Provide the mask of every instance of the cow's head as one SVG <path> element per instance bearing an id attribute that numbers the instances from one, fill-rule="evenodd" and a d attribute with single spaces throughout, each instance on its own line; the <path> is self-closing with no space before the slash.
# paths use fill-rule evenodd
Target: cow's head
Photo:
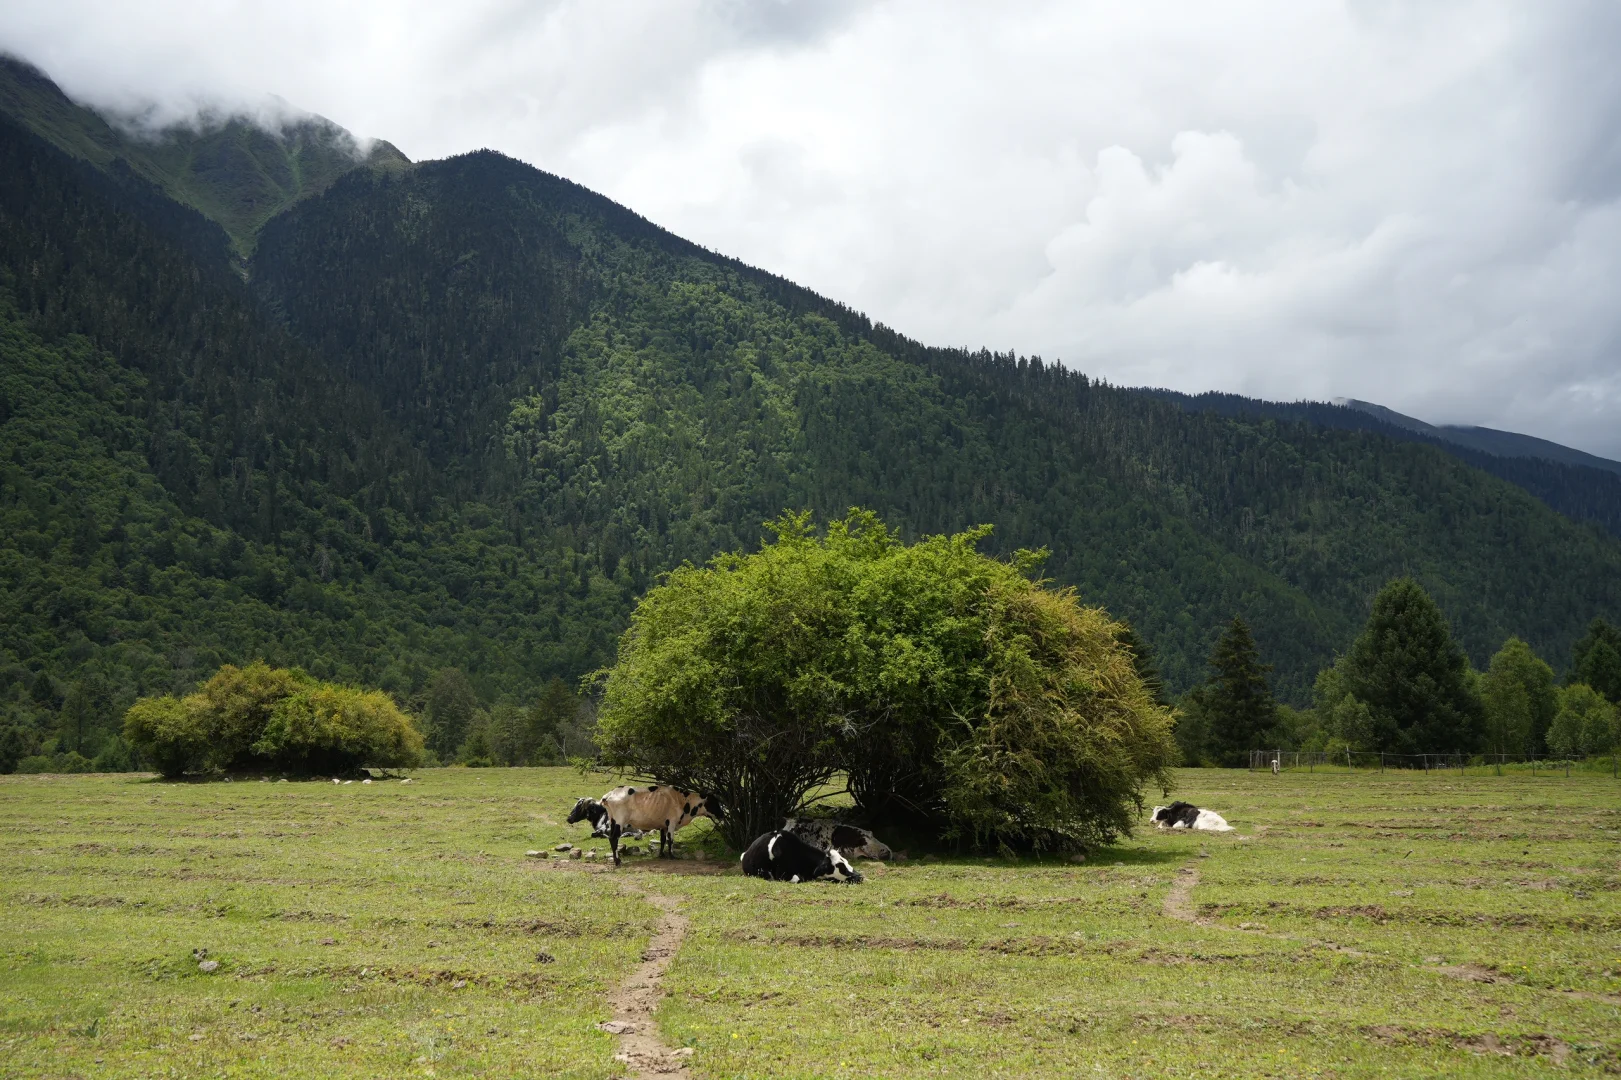
<path id="1" fill-rule="evenodd" d="M 695 793 L 688 796 L 687 809 L 690 817 L 707 816 L 717 821 L 723 821 L 725 813 L 719 799 L 712 795 L 702 795 Z"/>
<path id="2" fill-rule="evenodd" d="M 829 849 L 818 864 L 812 876 L 817 879 L 827 878 L 842 883 L 857 884 L 863 881 L 863 875 L 853 867 L 837 849 Z"/>
<path id="3" fill-rule="evenodd" d="M 590 810 L 595 800 L 585 797 L 578 799 L 568 816 L 567 823 L 572 824 L 588 819 L 591 815 Z"/>
<path id="4" fill-rule="evenodd" d="M 849 857 L 856 856 L 880 860 L 891 859 L 892 851 L 869 831 L 855 826 L 840 824 L 832 829 L 829 838 L 830 847 Z"/>
<path id="5" fill-rule="evenodd" d="M 1163 806 L 1155 806 L 1149 820 L 1154 823 L 1161 823 L 1168 818 L 1168 808 Z"/>

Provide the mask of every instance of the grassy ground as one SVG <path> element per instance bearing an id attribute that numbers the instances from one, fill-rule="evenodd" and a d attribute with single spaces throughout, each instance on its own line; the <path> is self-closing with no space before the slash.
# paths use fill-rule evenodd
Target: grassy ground
<path id="1" fill-rule="evenodd" d="M 874 864 L 864 886 L 784 886 L 740 878 L 730 857 L 667 864 L 631 859 L 618 874 L 681 901 L 691 928 L 666 978 L 660 1025 L 667 1043 L 694 1047 L 694 1076 L 1582 1076 L 1621 1071 L 1621 790 L 1609 776 L 1186 772 L 1178 795 L 1225 812 L 1236 834 L 1145 833 L 1080 865 L 973 859 Z M 168 784 L 124 777 L 0 777 L 0 1076 L 615 1076 L 605 995 L 636 963 L 658 914 L 592 863 L 525 859 L 524 850 L 583 838 L 584 828 L 561 824 L 573 797 L 610 786 L 565 770 L 434 770 L 400 783 Z M 703 825 L 681 834 L 691 854 Z M 220 968 L 198 971 L 198 949 Z"/>

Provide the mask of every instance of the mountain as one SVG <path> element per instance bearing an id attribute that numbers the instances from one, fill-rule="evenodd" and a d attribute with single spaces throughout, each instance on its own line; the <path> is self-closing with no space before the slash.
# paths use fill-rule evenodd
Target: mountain
<path id="1" fill-rule="evenodd" d="M 1375 416 L 1396 426 L 1498 457 L 1531 458 L 1603 470 L 1621 475 L 1621 463 L 1536 437 L 1479 426 L 1433 425 L 1402 414 L 1383 406 L 1354 399 L 1336 399 L 1335 403 Z"/>
<path id="2" fill-rule="evenodd" d="M 1486 428 L 1434 426 L 1372 403 L 1341 398 L 1333 403 L 1307 402 L 1272 402 L 1221 393 L 1190 395 L 1154 388 L 1143 392 L 1191 411 L 1208 412 L 1231 417 L 1264 418 L 1306 423 L 1319 428 L 1375 432 L 1390 438 L 1436 446 L 1473 466 L 1516 485 L 1570 519 L 1595 525 L 1621 538 L 1621 464 L 1530 436 Z"/>
<path id="3" fill-rule="evenodd" d="M 1436 595 L 1477 665 L 1514 633 L 1559 665 L 1592 616 L 1621 616 L 1621 541 L 1563 517 L 1518 487 L 1426 442 L 1282 417 L 1222 414 L 1107 385 L 1038 358 L 927 347 L 788 281 L 706 251 L 573 183 L 488 151 L 396 168 L 354 168 L 266 220 L 240 265 L 216 258 L 223 226 L 130 168 L 67 152 L 28 122 L 0 118 L 0 711 L 34 732 L 91 708 L 105 726 L 133 693 L 187 686 L 222 661 L 257 657 L 414 696 L 439 666 L 463 667 L 484 700 L 527 697 L 552 676 L 577 677 L 608 661 L 636 598 L 672 566 L 759 543 L 763 521 L 792 506 L 827 516 L 867 505 L 909 536 L 993 523 L 990 551 L 1047 546 L 1046 573 L 1134 624 L 1175 691 L 1195 683 L 1221 625 L 1243 613 L 1286 698 L 1304 700 L 1316 671 L 1351 640 L 1384 581 L 1411 573 Z"/>
<path id="4" fill-rule="evenodd" d="M 409 160 L 387 141 L 363 144 L 347 131 L 322 116 L 287 114 L 270 130 L 242 116 L 204 117 L 197 126 L 178 125 L 143 133 L 112 124 L 93 111 L 70 100 L 48 77 L 27 62 L 0 54 L 0 109 L 63 151 L 106 170 L 125 170 L 157 186 L 171 199 L 195 209 L 224 229 L 236 254 L 250 254 L 257 233 L 267 220 L 297 201 L 321 192 L 338 177 L 357 167 L 402 168 Z"/>

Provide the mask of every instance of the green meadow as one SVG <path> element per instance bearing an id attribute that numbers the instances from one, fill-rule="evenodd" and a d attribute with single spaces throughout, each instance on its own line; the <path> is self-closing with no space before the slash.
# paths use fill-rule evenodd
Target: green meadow
<path id="1" fill-rule="evenodd" d="M 657 1030 L 692 1077 L 957 1076 L 1582 1076 L 1621 1072 L 1621 785 L 1607 775 L 1180 771 L 1176 796 L 1222 811 L 1238 830 L 1220 835 L 1145 831 L 1083 862 L 922 857 L 865 866 L 865 884 L 787 886 L 744 879 L 703 822 L 680 834 L 678 862 L 536 859 L 524 853 L 586 839 L 586 827 L 563 824 L 575 795 L 601 793 L 615 779 L 563 769 L 448 769 L 417 772 L 410 783 L 166 783 L 129 775 L 0 777 L 0 1075 L 24 1077 L 622 1076 L 607 997 L 637 966 L 660 917 L 643 893 L 675 898 L 688 929 L 663 979 Z"/>

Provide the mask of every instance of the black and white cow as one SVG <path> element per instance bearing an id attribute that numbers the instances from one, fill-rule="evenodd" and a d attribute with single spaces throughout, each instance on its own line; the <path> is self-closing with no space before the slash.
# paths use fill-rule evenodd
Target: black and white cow
<path id="1" fill-rule="evenodd" d="M 592 826 L 592 836 L 606 838 L 608 834 L 608 816 L 606 807 L 598 800 L 583 797 L 578 799 L 567 819 L 568 825 L 588 820 Z M 621 836 L 639 840 L 644 835 L 642 830 L 623 830 Z"/>
<path id="2" fill-rule="evenodd" d="M 884 860 L 892 858 L 892 851 L 870 831 L 856 826 L 824 819 L 799 819 L 789 818 L 784 823 L 782 831 L 790 832 L 821 850 L 837 850 L 848 859 L 857 857 Z"/>
<path id="3" fill-rule="evenodd" d="M 724 811 L 716 797 L 679 789 L 671 785 L 653 785 L 647 787 L 625 786 L 610 790 L 600 799 L 608 819 L 607 832 L 614 865 L 620 865 L 618 846 L 620 838 L 633 830 L 660 831 L 660 857 L 673 857 L 673 833 L 701 816 L 723 821 Z"/>
<path id="4" fill-rule="evenodd" d="M 745 875 L 777 881 L 796 883 L 824 879 L 853 884 L 862 882 L 863 876 L 855 870 L 837 849 L 822 850 L 791 832 L 779 830 L 759 836 L 741 856 L 742 869 Z"/>
<path id="5" fill-rule="evenodd" d="M 1234 831 L 1220 814 L 1213 811 L 1199 808 L 1183 801 L 1177 801 L 1167 807 L 1155 806 L 1150 820 L 1160 828 L 1180 828 L 1203 831 Z"/>

